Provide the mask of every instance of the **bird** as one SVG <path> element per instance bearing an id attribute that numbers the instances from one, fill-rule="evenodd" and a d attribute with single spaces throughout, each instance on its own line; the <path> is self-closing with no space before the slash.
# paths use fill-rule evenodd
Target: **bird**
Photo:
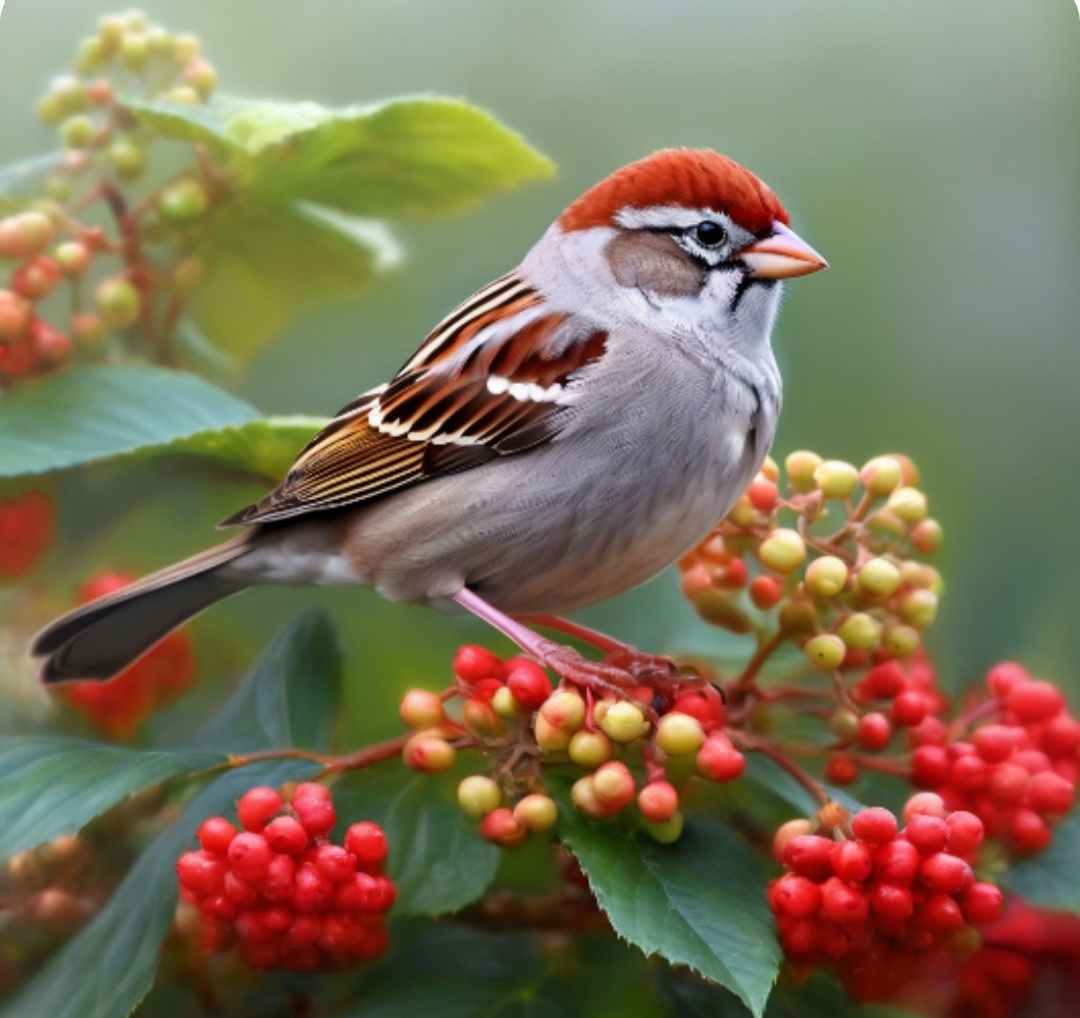
<path id="1" fill-rule="evenodd" d="M 796 234 L 777 195 L 750 170 L 711 149 L 667 148 L 619 168 L 568 206 L 513 270 L 480 289 L 440 321 L 392 379 L 349 402 L 301 451 L 281 485 L 220 524 L 244 529 L 221 544 L 69 612 L 38 633 L 30 648 L 45 684 L 113 677 L 176 627 L 223 598 L 259 584 L 367 585 L 389 599 L 464 610 L 483 619 L 557 674 L 603 682 L 630 672 L 625 645 L 560 616 L 647 582 L 698 543 L 721 520 L 760 469 L 775 437 L 782 383 L 770 342 L 785 280 L 825 269 L 826 260 Z M 535 631 L 537 625 L 581 637 L 606 653 L 605 665 Z"/>

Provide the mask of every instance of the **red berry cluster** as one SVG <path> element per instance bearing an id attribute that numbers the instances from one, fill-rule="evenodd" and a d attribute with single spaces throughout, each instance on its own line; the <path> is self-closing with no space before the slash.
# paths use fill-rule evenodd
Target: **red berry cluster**
<path id="1" fill-rule="evenodd" d="M 779 467 L 770 459 L 717 530 L 681 561 L 683 592 L 704 619 L 737 633 L 750 633 L 770 624 L 802 648 L 811 666 L 828 674 L 867 663 L 869 653 L 877 660 L 906 657 L 921 646 L 921 634 L 934 620 L 940 583 L 938 572 L 913 557 L 934 552 L 942 538 L 941 525 L 927 515 L 926 497 L 916 486 L 920 477 L 909 459 L 896 455 L 873 458 L 861 468 L 804 451 L 786 457 L 787 494 L 781 495 Z"/>
<path id="2" fill-rule="evenodd" d="M 745 769 L 745 758 L 724 731 L 725 712 L 721 694 L 712 685 L 696 682 L 676 694 L 658 711 L 655 690 L 642 686 L 625 698 L 600 698 L 566 680 L 553 690 L 545 671 L 529 659 L 516 657 L 504 661 L 479 646 L 461 647 L 454 659 L 455 686 L 444 694 L 411 690 L 401 702 L 401 718 L 419 730 L 404 747 L 403 758 L 408 766 L 424 773 L 449 769 L 457 754 L 450 740 L 463 739 L 488 753 L 500 775 L 501 783 L 477 774 L 464 779 L 458 791 L 463 810 L 481 821 L 481 834 L 499 845 L 518 845 L 530 831 L 548 830 L 557 820 L 556 804 L 542 792 L 541 765 L 570 762 L 590 771 L 573 785 L 572 797 L 575 807 L 597 818 L 611 817 L 635 803 L 649 834 L 661 841 L 674 841 L 683 830 L 678 787 L 695 774 L 717 782 L 734 781 Z M 453 697 L 463 699 L 460 722 L 447 716 L 444 704 Z M 503 805 L 504 792 L 513 805 Z"/>
<path id="3" fill-rule="evenodd" d="M 1073 807 L 1080 757 L 1080 724 L 1068 711 L 1062 693 L 1052 683 L 1036 680 L 1021 666 L 1007 661 L 992 668 L 987 677 L 988 699 L 974 702 L 969 713 L 991 719 L 962 733 L 967 737 L 958 739 L 943 724 L 912 732 L 917 743 L 912 756 L 912 782 L 939 793 L 951 809 L 965 809 L 977 815 L 986 827 L 988 835 L 999 839 L 1015 852 L 1028 855 L 1045 849 L 1052 839 L 1052 825 Z"/>
<path id="4" fill-rule="evenodd" d="M 866 808 L 851 818 L 849 831 L 832 830 L 829 835 L 809 833 L 809 821 L 784 826 L 774 842 L 774 852 L 789 872 L 769 884 L 768 902 L 776 917 L 784 953 L 791 962 L 807 967 L 823 967 L 834 971 L 854 999 L 890 999 L 905 985 L 918 963 L 933 953 L 950 953 L 962 945 L 959 936 L 968 926 L 988 923 L 1000 916 L 1002 897 L 996 885 L 976 881 L 970 864 L 985 834 L 980 819 L 964 811 L 947 813 L 939 797 L 923 795 L 912 799 L 905 810 L 906 826 L 900 831 L 894 814 L 881 807 Z"/>
<path id="5" fill-rule="evenodd" d="M 43 492 L 31 490 L 0 501 L 0 583 L 18 578 L 30 571 L 41 559 L 51 543 L 54 529 L 55 507 L 52 498 Z"/>
<path id="6" fill-rule="evenodd" d="M 984 945 L 962 962 L 956 974 L 955 996 L 949 1008 L 949 1018 L 1008 1018 L 1019 1013 L 1030 1013 L 1024 1008 L 1038 980 L 1045 989 L 1053 980 L 1059 984 L 1051 999 L 1074 1002 L 1080 987 L 1080 918 L 1071 914 L 1035 908 L 1013 895 L 1006 900 L 1004 916 L 981 931 Z M 1068 1004 L 1060 1013 L 1068 1013 Z"/>
<path id="7" fill-rule="evenodd" d="M 244 829 L 241 833 L 224 817 L 210 817 L 197 831 L 201 849 L 183 854 L 176 866 L 183 899 L 197 906 L 202 920 L 204 949 L 216 953 L 237 944 L 240 957 L 253 968 L 307 971 L 348 967 L 382 954 L 388 943 L 384 919 L 396 896 L 395 886 L 383 872 L 388 848 L 383 830 L 375 823 L 361 822 L 349 826 L 342 846 L 328 840 L 337 818 L 329 789 L 319 784 L 302 783 L 294 788 L 287 807 L 281 793 L 264 785 L 248 790 L 238 802 L 238 818 Z"/>
<path id="8" fill-rule="evenodd" d="M 169 634 L 135 662 L 108 682 L 92 680 L 72 682 L 50 688 L 53 694 L 85 714 L 95 727 L 114 738 L 127 738 L 134 734 L 144 719 L 182 694 L 193 683 L 195 676 L 195 660 L 191 639 L 184 628 Z M 77 602 L 83 604 L 120 589 L 132 582 L 132 576 L 119 572 L 105 572 L 87 582 L 80 590 Z"/>

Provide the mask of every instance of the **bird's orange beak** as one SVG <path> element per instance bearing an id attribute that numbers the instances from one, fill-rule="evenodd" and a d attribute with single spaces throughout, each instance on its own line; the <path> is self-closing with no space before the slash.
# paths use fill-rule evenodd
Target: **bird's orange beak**
<path id="1" fill-rule="evenodd" d="M 785 279 L 813 273 L 828 266 L 826 260 L 785 225 L 775 222 L 772 235 L 745 248 L 739 256 L 750 271 L 749 275 L 754 278 Z"/>

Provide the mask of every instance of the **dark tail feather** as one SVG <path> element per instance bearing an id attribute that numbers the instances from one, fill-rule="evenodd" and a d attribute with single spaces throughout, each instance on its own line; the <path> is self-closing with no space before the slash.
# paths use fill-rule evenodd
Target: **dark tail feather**
<path id="1" fill-rule="evenodd" d="M 44 657 L 40 677 L 45 684 L 81 679 L 109 679 L 131 663 L 172 630 L 222 598 L 244 589 L 247 583 L 229 571 L 228 564 L 248 550 L 248 534 L 172 566 L 73 611 L 52 623 L 36 636 L 29 651 L 36 657 Z"/>

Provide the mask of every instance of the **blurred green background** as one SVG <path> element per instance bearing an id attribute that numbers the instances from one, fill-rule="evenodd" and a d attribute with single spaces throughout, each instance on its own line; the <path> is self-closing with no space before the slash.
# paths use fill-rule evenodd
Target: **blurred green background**
<path id="1" fill-rule="evenodd" d="M 950 686 L 973 680 L 997 657 L 1022 657 L 1037 671 L 1077 690 L 1080 472 L 1080 239 L 1080 69 L 1077 12 L 1070 0 L 915 0 L 893 5 L 854 0 L 665 0 L 545 0 L 406 0 L 147 0 L 141 5 L 156 21 L 201 35 L 223 90 L 243 95 L 346 103 L 426 91 L 464 97 L 489 109 L 558 162 L 559 178 L 498 198 L 463 218 L 399 229 L 408 260 L 356 303 L 307 316 L 257 359 L 239 382 L 239 393 L 268 413 L 329 413 L 397 367 L 450 306 L 515 263 L 569 199 L 617 166 L 665 145 L 708 145 L 742 160 L 778 190 L 798 231 L 831 261 L 829 272 L 791 285 L 776 340 L 787 389 L 777 454 L 803 447 L 858 462 L 883 450 L 908 452 L 921 467 L 932 510 L 945 524 L 947 596 L 931 639 Z M 352 683 L 346 738 L 369 737 L 392 726 L 391 702 L 400 683 L 443 684 L 452 646 L 489 637 L 471 621 L 381 602 L 370 592 L 263 591 L 240 598 L 198 620 L 207 674 L 227 675 L 269 642 L 269 634 L 314 597 L 331 605 L 346 628 Z M 69 475 L 61 485 L 63 543 L 46 569 L 57 590 L 106 565 L 146 570 L 213 541 L 212 523 L 258 491 L 226 479 L 163 467 L 129 466 Z M 8 0 L 0 24 L 0 164 L 49 149 L 53 138 L 33 117 L 33 100 L 109 5 L 101 0 Z M 687 618 L 670 575 L 585 615 L 590 621 L 654 651 L 687 637 Z"/>

